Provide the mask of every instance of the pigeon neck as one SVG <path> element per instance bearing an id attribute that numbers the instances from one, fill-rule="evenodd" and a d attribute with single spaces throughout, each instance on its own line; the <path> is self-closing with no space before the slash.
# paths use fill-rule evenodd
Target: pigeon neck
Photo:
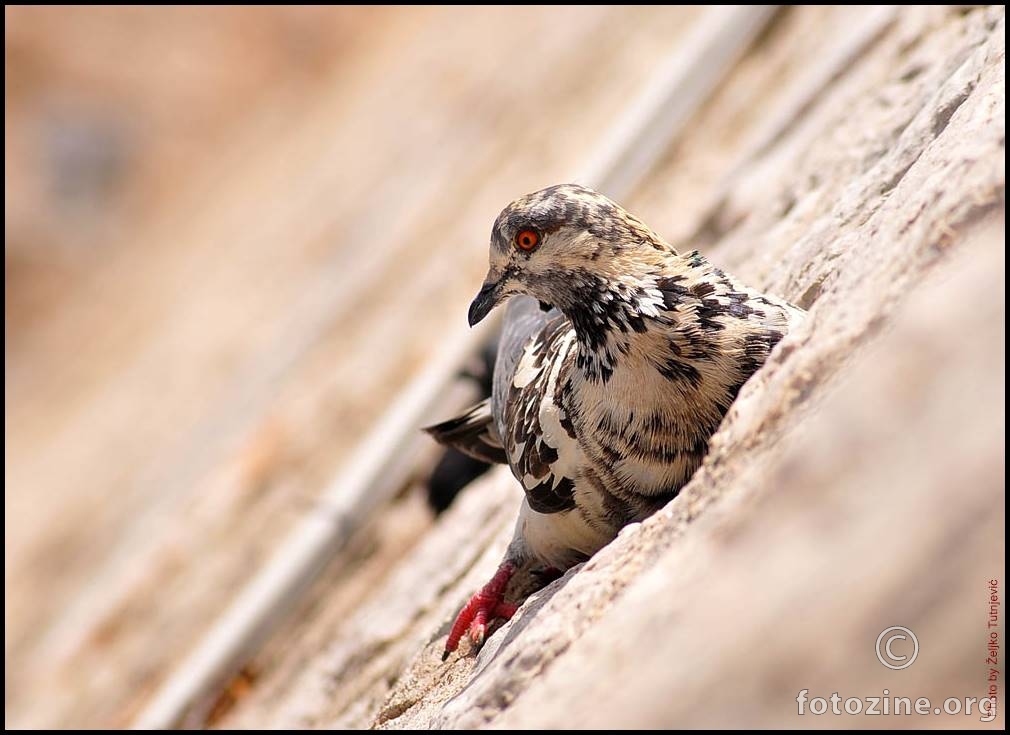
<path id="1" fill-rule="evenodd" d="M 647 339 L 654 339 L 657 331 L 668 327 L 670 321 L 661 315 L 662 296 L 656 291 L 653 279 L 628 276 L 619 280 L 577 279 L 579 285 L 560 308 L 575 329 L 578 351 L 575 363 L 589 382 L 606 383 L 620 363 L 638 351 L 634 349 L 636 341 Z"/>

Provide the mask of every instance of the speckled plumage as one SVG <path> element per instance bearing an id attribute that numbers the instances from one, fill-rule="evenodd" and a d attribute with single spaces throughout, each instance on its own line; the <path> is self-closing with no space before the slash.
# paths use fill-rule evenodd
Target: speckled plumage
<path id="1" fill-rule="evenodd" d="M 680 254 L 625 209 L 594 191 L 575 185 L 560 185 L 536 192 L 513 202 L 499 216 L 492 230 L 488 278 L 470 309 L 472 324 L 508 297 L 515 295 L 507 310 L 489 410 L 469 413 L 465 432 L 451 421 L 431 428 L 434 437 L 475 454 L 474 447 L 493 447 L 497 458 L 504 457 L 526 493 L 504 566 L 514 567 L 531 558 L 561 570 L 585 559 L 614 538 L 623 525 L 646 517 L 674 497 L 702 462 L 710 439 L 745 381 L 761 366 L 780 339 L 803 317 L 801 309 L 745 286 L 695 252 Z M 516 245 L 520 233 L 535 232 L 538 246 L 527 252 Z"/>

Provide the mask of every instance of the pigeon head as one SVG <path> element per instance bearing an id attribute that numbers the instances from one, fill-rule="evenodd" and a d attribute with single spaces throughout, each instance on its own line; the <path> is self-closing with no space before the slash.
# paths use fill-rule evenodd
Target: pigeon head
<path id="1" fill-rule="evenodd" d="M 489 272 L 481 289 L 471 304 L 468 317 L 471 326 L 475 325 L 508 297 L 515 294 L 524 294 L 566 312 L 578 306 L 584 307 L 592 296 L 606 291 L 609 285 L 632 275 L 638 266 L 647 266 L 662 253 L 671 254 L 673 250 L 643 223 L 607 197 L 583 186 L 567 184 L 553 186 L 522 197 L 508 205 L 497 217 L 491 233 Z"/>

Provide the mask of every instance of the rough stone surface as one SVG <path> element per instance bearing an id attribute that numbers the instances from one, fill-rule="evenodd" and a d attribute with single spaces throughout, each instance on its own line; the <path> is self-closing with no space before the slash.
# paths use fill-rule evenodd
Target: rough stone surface
<path id="1" fill-rule="evenodd" d="M 796 693 L 827 697 L 905 696 L 943 699 L 984 696 L 989 579 L 1004 581 L 1005 35 L 1003 7 L 856 11 L 791 11 L 778 20 L 696 121 L 676 149 L 628 204 L 646 220 L 705 247 L 714 261 L 811 309 L 808 321 L 779 345 L 766 367 L 748 383 L 714 440 L 705 465 L 675 501 L 641 524 L 632 525 L 594 558 L 532 596 L 479 653 L 438 660 L 448 623 L 467 595 L 492 573 L 511 531 L 520 490 L 504 468 L 469 488 L 358 611 L 339 624 L 302 619 L 299 625 L 333 637 L 301 667 L 266 665 L 262 683 L 223 719 L 224 725 L 411 728 L 530 727 L 895 726 L 874 717 L 797 716 Z M 874 656 L 876 635 L 891 625 L 909 626 L 919 637 L 921 657 L 906 671 L 889 671 Z M 748 106 L 748 90 L 775 89 L 773 109 L 740 131 L 728 123 Z M 684 219 L 672 227 L 671 194 L 693 186 L 709 194 L 685 202 Z M 978 725 L 976 716 L 929 715 L 900 724 Z"/>

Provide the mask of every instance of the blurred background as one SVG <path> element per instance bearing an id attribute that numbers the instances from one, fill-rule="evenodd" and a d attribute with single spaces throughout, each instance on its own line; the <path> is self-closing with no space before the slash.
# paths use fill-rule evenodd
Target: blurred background
<path id="1" fill-rule="evenodd" d="M 5 535 L 7 714 L 9 723 L 125 724 L 141 699 L 311 505 L 362 434 L 446 338 L 465 329 L 465 306 L 485 271 L 487 232 L 500 207 L 521 193 L 574 177 L 620 107 L 633 99 L 698 11 L 653 9 L 165 8 L 5 8 Z"/>
<path id="2" fill-rule="evenodd" d="M 667 59 L 681 50 L 705 10 L 691 7 L 407 8 L 5 7 L 5 718 L 8 726 L 127 726 L 302 518 L 317 508 L 325 491 L 400 392 L 466 331 L 465 309 L 485 272 L 487 234 L 498 211 L 517 195 L 580 176 Z M 823 209 L 844 189 L 846 175 L 872 163 L 887 147 L 836 167 L 837 182 L 804 199 L 767 186 L 767 173 L 817 136 L 816 90 L 843 77 L 809 73 L 824 58 L 842 66 L 870 50 L 895 21 L 854 7 L 780 10 L 747 59 L 677 144 L 654 152 L 655 171 L 625 197 L 629 207 L 672 241 L 708 246 L 733 229 L 761 196 L 760 227 Z M 382 515 L 357 534 L 323 579 L 336 596 L 312 598 L 332 621 L 307 638 L 291 628 L 282 640 L 322 645 L 340 615 L 349 614 L 429 530 L 450 497 L 430 502 L 429 456 Z M 258 668 L 296 667 L 277 644 L 204 707 L 199 724 L 219 722 L 255 682 Z M 825 281 L 779 279 L 779 290 L 812 303 Z M 930 55 L 907 51 L 912 78 L 929 79 Z M 873 138 L 841 126 L 838 150 Z M 749 270 L 764 279 L 776 266 L 771 254 Z M 905 121 L 895 113 L 879 126 L 897 135 Z M 939 28 L 941 15 L 922 15 L 915 29 Z M 843 157 L 831 152 L 809 167 L 830 166 Z"/>

